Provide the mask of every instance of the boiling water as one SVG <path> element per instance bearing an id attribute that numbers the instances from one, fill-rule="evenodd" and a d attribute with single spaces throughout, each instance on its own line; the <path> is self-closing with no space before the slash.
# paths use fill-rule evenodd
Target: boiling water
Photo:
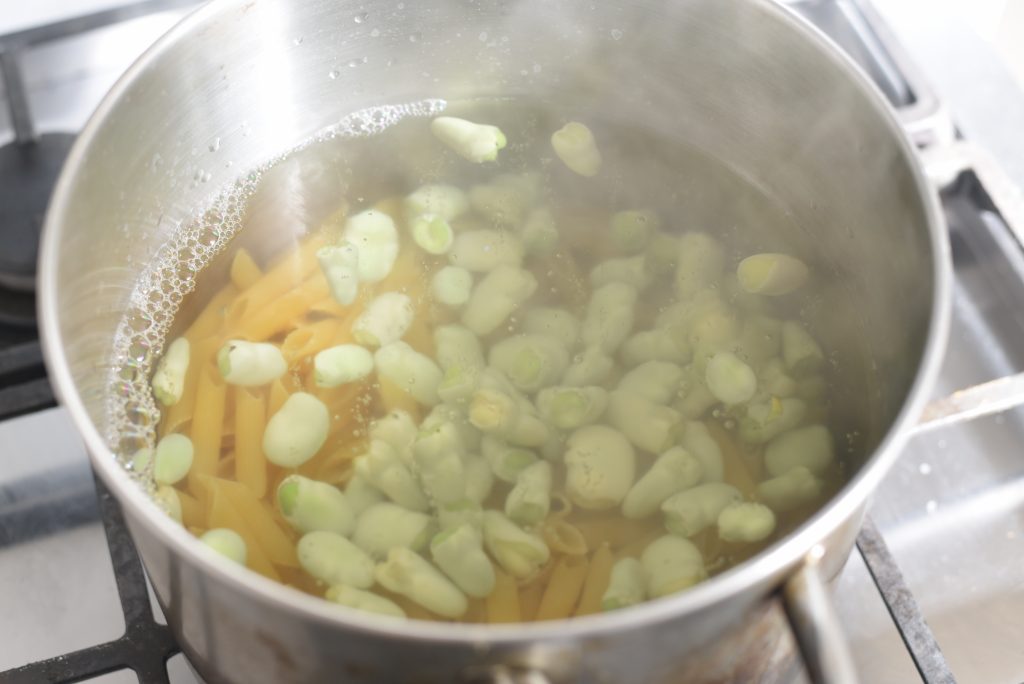
<path id="1" fill-rule="evenodd" d="M 318 229 L 340 211 L 353 214 L 388 199 L 401 198 L 426 183 L 445 183 L 465 188 L 487 182 L 501 174 L 533 174 L 544 203 L 558 219 L 560 242 L 554 254 L 526 263 L 541 284 L 530 305 L 565 307 L 581 313 L 590 290 L 586 275 L 594 264 L 611 256 L 605 238 L 610 214 L 629 208 L 656 211 L 666 233 L 706 232 L 723 244 L 728 264 L 723 280 L 712 285 L 728 305 L 747 306 L 730 273 L 738 259 L 762 251 L 799 253 L 792 217 L 752 180 L 714 160 L 690 141 L 645 128 L 641 122 L 604 119 L 524 101 L 498 100 L 453 103 L 431 100 L 402 106 L 378 108 L 356 113 L 239 179 L 182 226 L 171 241 L 162 248 L 139 281 L 115 341 L 108 439 L 116 454 L 145 488 L 154 488 L 151 472 L 131 470 L 131 456 L 155 443 L 161 415 L 148 382 L 165 343 L 185 328 L 226 280 L 231 254 L 243 246 L 262 264 L 295 247 L 302 236 Z M 427 118 L 443 113 L 498 125 L 510 141 L 495 163 L 471 164 L 445 148 L 430 134 Z M 585 179 L 568 171 L 553 153 L 549 141 L 551 133 L 571 119 L 584 119 L 593 131 L 604 160 L 601 174 Z M 811 285 L 799 293 L 769 302 L 770 314 L 781 319 L 807 319 L 822 302 Z M 669 287 L 649 288 L 638 301 L 635 331 L 649 328 L 658 314 L 674 303 L 674 291 Z M 730 552 L 711 572 L 743 560 L 801 522 L 814 510 L 806 506 L 780 516 L 778 531 L 768 541 Z M 720 406 L 703 417 L 727 432 L 736 429 L 737 413 Z M 838 465 L 825 474 L 824 500 L 838 487 L 843 473 Z M 814 415 L 823 420 L 828 412 L 827 398 L 821 398 Z M 514 314 L 501 336 L 517 331 L 518 317 Z M 439 260 L 424 255 L 423 268 L 435 268 Z M 409 241 L 408 232 L 399 225 L 401 240 Z M 494 228 L 477 219 L 476 227 Z"/>

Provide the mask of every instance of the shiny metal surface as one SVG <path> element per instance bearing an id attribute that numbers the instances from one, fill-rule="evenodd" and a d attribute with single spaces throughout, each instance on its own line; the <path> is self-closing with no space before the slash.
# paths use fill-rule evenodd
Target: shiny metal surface
<path id="1" fill-rule="evenodd" d="M 224 1 L 195 14 L 158 45 L 121 81 L 86 129 L 56 190 L 42 252 L 41 315 L 51 376 L 89 446 L 95 467 L 120 499 L 158 595 L 187 654 L 210 681 L 303 681 L 331 676 L 338 681 L 451 681 L 469 669 L 492 663 L 527 668 L 570 657 L 580 665 L 565 681 L 631 681 L 666 677 L 705 645 L 742 621 L 814 545 L 826 540 L 825 572 L 838 572 L 853 542 L 865 501 L 892 460 L 933 376 L 946 334 L 948 282 L 945 241 L 933 198 L 891 113 L 848 63 L 772 3 L 758 0 L 694 0 L 662 6 L 521 2 L 462 4 L 359 5 L 373 21 L 355 22 L 353 6 L 334 2 Z M 616 614 L 533 627 L 403 624 L 350 615 L 216 559 L 157 511 L 117 468 L 96 429 L 104 423 L 105 374 L 112 334 L 135 276 L 160 242 L 216 187 L 245 169 L 363 105 L 433 96 L 528 92 L 542 98 L 578 91 L 574 96 L 634 105 L 651 126 L 685 126 L 685 135 L 745 173 L 792 210 L 799 238 L 819 263 L 834 269 L 821 317 L 835 347 L 849 349 L 850 328 L 873 332 L 840 359 L 837 382 L 850 390 L 836 397 L 875 452 L 842 493 L 797 533 L 751 561 L 684 594 Z M 367 63 L 328 79 L 335 66 L 365 55 Z M 198 170 L 210 175 L 209 185 L 192 183 Z M 216 139 L 217 153 L 202 154 Z"/>
<path id="2" fill-rule="evenodd" d="M 826 551 L 821 547 L 814 547 L 810 552 L 802 567 L 787 580 L 782 590 L 783 605 L 796 636 L 800 651 L 812 681 L 833 684 L 855 684 L 859 681 L 852 655 L 818 564 Z"/>
<path id="3" fill-rule="evenodd" d="M 1019 449 L 1024 437 L 1024 412 L 1017 409 L 994 416 L 930 431 L 913 438 L 876 495 L 872 512 L 957 680 L 965 684 L 1007 684 L 1024 681 L 1024 657 L 1017 646 L 1024 637 L 1020 616 L 1024 608 L 1024 517 L 1024 466 Z M 954 293 L 953 332 L 935 395 L 1018 372 L 1024 367 L 1024 354 L 1019 341 L 1024 338 L 1024 255 L 1012 232 L 986 208 L 986 192 L 972 173 L 966 173 L 944 194 L 952 240 L 957 277 Z"/>

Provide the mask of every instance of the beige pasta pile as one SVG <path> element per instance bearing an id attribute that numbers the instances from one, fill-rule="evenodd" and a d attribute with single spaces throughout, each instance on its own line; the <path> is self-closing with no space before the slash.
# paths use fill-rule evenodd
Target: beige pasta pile
<path id="1" fill-rule="evenodd" d="M 157 445 L 134 455 L 133 468 L 152 473 L 161 505 L 212 550 L 267 577 L 346 607 L 398 618 L 500 623 L 556 619 L 615 610 L 682 591 L 748 558 L 801 522 L 838 486 L 840 470 L 827 420 L 826 355 L 806 325 L 777 305 L 806 287 L 813 275 L 801 259 L 781 253 L 732 254 L 710 233 L 677 230 L 650 208 L 626 206 L 607 213 L 551 204 L 537 173 L 503 171 L 499 154 L 512 143 L 498 126 L 445 116 L 417 123 L 442 153 L 480 171 L 479 182 L 465 187 L 433 181 L 401 196 L 351 199 L 291 251 L 260 265 L 242 248 L 233 252 L 229 280 L 166 347 L 150 383 L 162 410 Z M 572 121 L 549 135 L 553 171 L 583 185 L 603 173 L 600 143 L 585 124 Z"/>

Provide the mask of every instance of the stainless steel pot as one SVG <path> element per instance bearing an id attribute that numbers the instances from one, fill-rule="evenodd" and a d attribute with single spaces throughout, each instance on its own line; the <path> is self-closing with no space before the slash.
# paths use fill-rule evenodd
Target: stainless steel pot
<path id="1" fill-rule="evenodd" d="M 785 584 L 797 625 L 805 625 L 807 596 L 821 598 L 821 578 L 831 576 L 847 558 L 869 495 L 890 465 L 933 380 L 947 331 L 950 272 L 943 224 L 933 195 L 895 118 L 876 89 L 823 37 L 769 0 L 679 0 L 671 3 L 520 0 L 347 1 L 321 0 L 217 0 L 184 20 L 133 66 L 103 102 L 74 146 L 51 203 L 41 255 L 40 308 L 50 377 L 86 440 L 96 470 L 120 501 L 154 587 L 186 654 L 209 682 L 364 682 L 542 681 L 568 681 L 671 682 L 676 671 L 696 672 L 710 645 L 761 616 L 766 598 Z M 794 227 L 788 237 L 830 275 L 817 322 L 838 362 L 834 377 L 836 413 L 859 434 L 849 463 L 850 481 L 821 511 L 794 533 L 744 564 L 684 593 L 614 614 L 527 626 L 476 626 L 387 621 L 351 614 L 220 560 L 162 514 L 121 471 L 104 440 L 111 339 L 140 270 L 210 190 L 361 106 L 424 98 L 519 93 L 611 108 L 653 128 L 675 130 L 742 173 L 789 209 Z M 845 672 L 840 650 L 808 649 L 813 670 Z"/>

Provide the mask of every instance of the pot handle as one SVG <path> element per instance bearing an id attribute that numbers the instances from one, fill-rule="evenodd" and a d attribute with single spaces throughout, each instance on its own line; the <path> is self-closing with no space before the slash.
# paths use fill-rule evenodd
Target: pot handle
<path id="1" fill-rule="evenodd" d="M 824 554 L 823 546 L 815 546 L 799 569 L 785 581 L 780 593 L 784 610 L 789 622 L 811 682 L 815 684 L 858 684 L 858 678 L 852 655 L 820 569 L 820 561 Z"/>
<path id="2" fill-rule="evenodd" d="M 941 190 L 953 184 L 964 172 L 971 172 L 976 176 L 986 195 L 981 201 L 999 215 L 1017 242 L 1024 248 L 1024 197 L 1010 178 L 988 153 L 966 142 L 958 142 L 921 152 L 925 170 L 933 184 Z M 1018 373 L 957 391 L 947 397 L 932 401 L 924 410 L 914 431 L 918 432 L 953 424 L 996 413 L 1024 404 L 1024 373 Z"/>

